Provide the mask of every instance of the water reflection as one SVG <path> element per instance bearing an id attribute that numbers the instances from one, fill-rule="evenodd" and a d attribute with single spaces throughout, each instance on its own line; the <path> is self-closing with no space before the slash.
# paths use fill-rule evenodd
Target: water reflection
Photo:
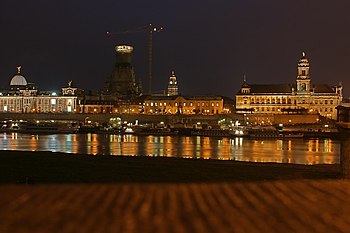
<path id="1" fill-rule="evenodd" d="M 9 134 L 4 133 L 0 135 L 0 150 L 7 150 L 55 151 L 61 152 L 89 154 L 134 155 L 169 156 L 191 158 L 233 160 L 259 162 L 276 162 L 306 164 L 330 164 L 339 163 L 340 149 L 340 142 L 328 139 L 321 140 L 317 139 L 307 140 L 298 139 L 284 140 L 254 140 L 243 138 L 211 138 L 207 137 L 153 136 L 115 135 L 95 134 L 70 134 L 48 135 L 30 135 L 13 133 Z"/>

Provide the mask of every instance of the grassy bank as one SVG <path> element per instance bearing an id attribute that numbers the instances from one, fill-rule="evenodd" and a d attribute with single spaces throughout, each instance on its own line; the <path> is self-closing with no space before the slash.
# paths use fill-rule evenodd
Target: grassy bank
<path id="1" fill-rule="evenodd" d="M 95 156 L 45 152 L 29 152 L 7 151 L 0 151 L 0 183 L 99 183 L 122 182 L 224 182 L 247 181 L 277 180 L 286 179 L 319 179 L 340 178 L 340 165 L 301 165 L 266 163 L 254 163 L 231 161 L 203 160 L 156 157 Z"/>

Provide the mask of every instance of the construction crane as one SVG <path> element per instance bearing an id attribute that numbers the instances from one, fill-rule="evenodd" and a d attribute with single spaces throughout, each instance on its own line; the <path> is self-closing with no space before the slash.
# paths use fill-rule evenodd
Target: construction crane
<path id="1" fill-rule="evenodd" d="M 162 31 L 163 29 L 163 27 L 156 27 L 151 24 L 148 25 L 128 30 L 119 32 L 109 32 L 109 31 L 106 33 L 108 36 L 115 35 L 127 34 L 134 33 L 148 32 L 149 35 L 148 40 L 149 38 L 148 45 L 148 90 L 148 94 L 152 95 L 152 77 L 153 51 L 153 33 L 157 33 Z"/>

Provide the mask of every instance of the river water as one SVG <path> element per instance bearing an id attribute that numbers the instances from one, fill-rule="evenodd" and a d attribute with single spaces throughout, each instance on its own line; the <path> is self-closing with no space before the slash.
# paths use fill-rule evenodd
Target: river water
<path id="1" fill-rule="evenodd" d="M 232 160 L 256 162 L 271 162 L 305 164 L 332 164 L 339 163 L 340 159 L 340 142 L 329 139 L 290 139 L 286 140 L 278 139 L 257 139 L 259 140 L 244 138 L 215 138 L 195 136 L 190 137 L 182 136 L 145 136 L 123 135 L 91 134 L 66 134 L 36 135 L 13 133 L 4 133 L 0 135 L 0 150 L 41 151 L 46 151 L 100 155 L 98 154 L 119 155 L 160 156 L 211 159 Z"/>

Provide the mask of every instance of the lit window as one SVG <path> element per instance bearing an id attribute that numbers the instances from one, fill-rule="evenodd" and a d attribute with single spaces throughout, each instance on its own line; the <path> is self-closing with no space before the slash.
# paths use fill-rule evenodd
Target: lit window
<path id="1" fill-rule="evenodd" d="M 56 99 L 51 99 L 51 104 L 54 105 L 56 104 Z"/>
<path id="2" fill-rule="evenodd" d="M 152 101 L 150 105 L 151 106 L 153 106 L 154 105 Z"/>

